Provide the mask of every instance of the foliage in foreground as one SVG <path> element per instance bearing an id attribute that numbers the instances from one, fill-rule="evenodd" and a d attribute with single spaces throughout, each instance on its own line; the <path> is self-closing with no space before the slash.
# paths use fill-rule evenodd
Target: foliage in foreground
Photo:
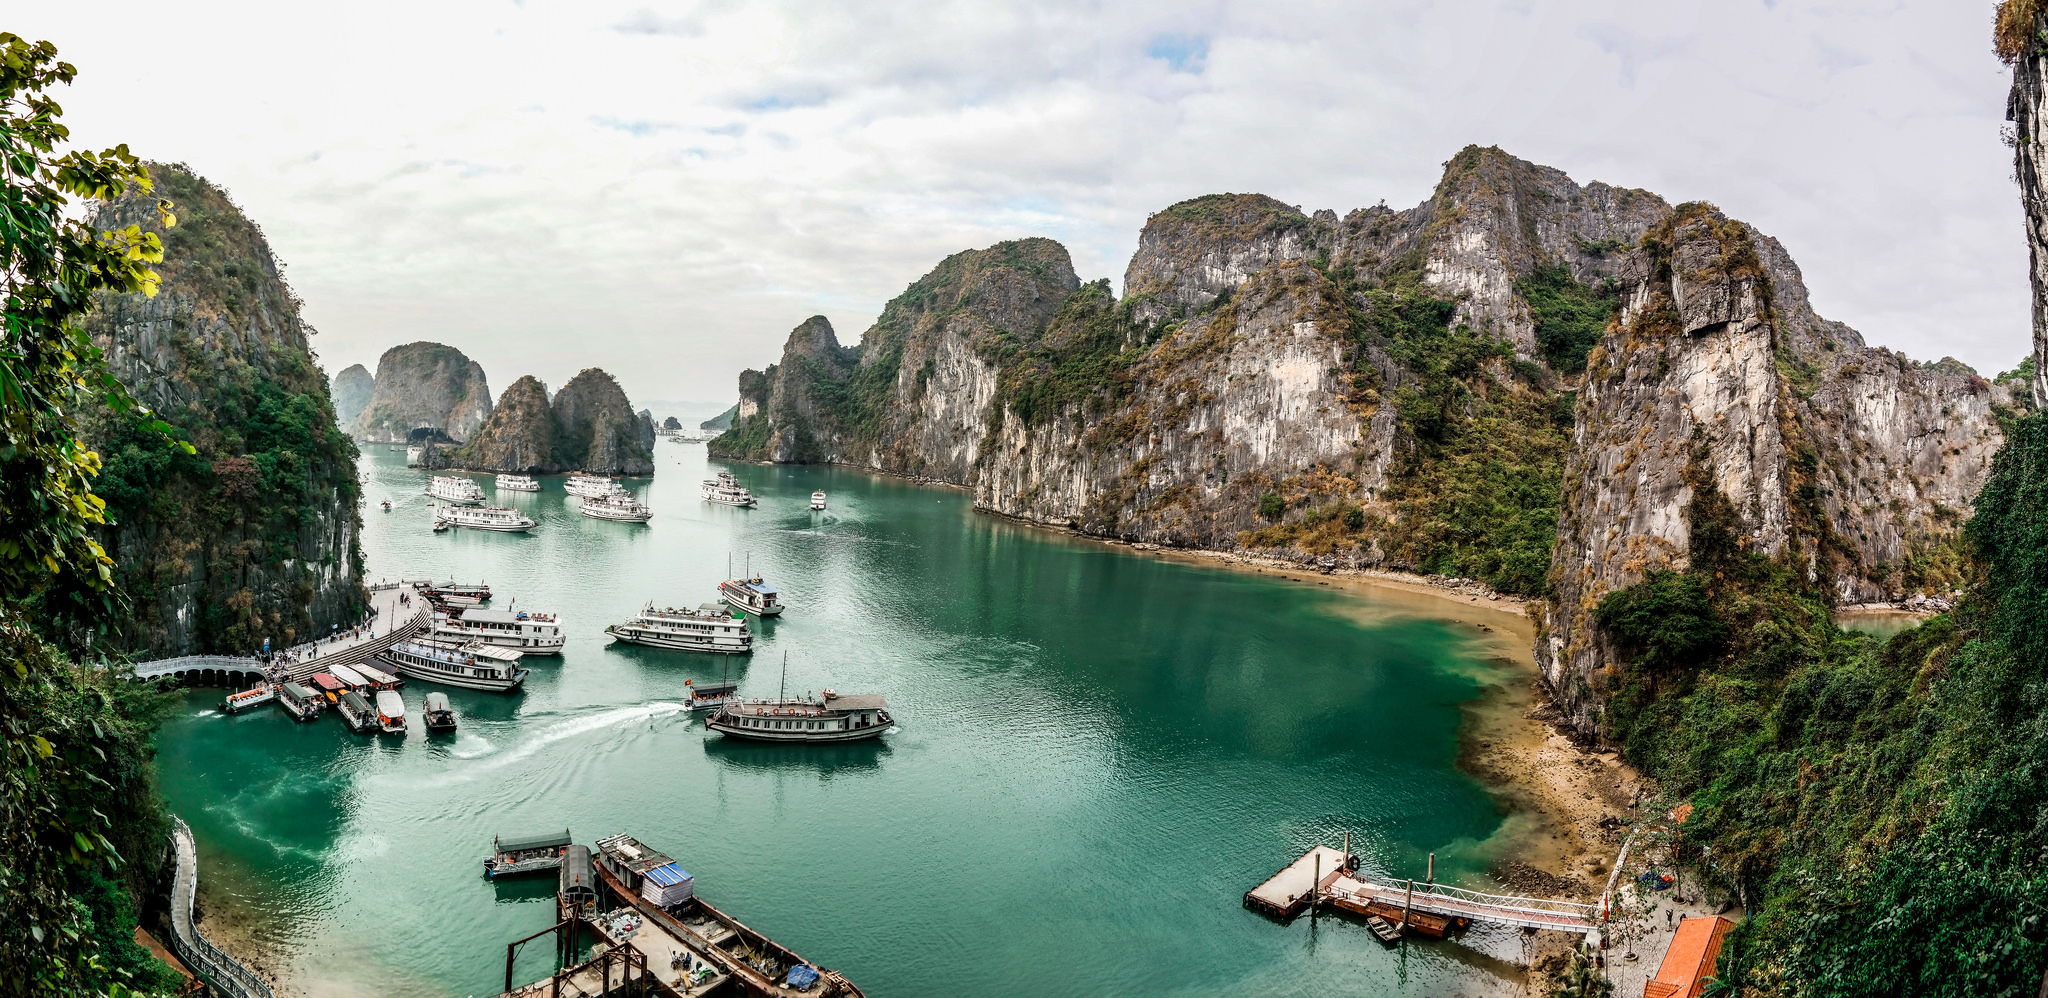
<path id="1" fill-rule="evenodd" d="M 1731 937 L 1729 973 L 1742 994 L 1775 996 L 1922 995 L 2033 995 L 2048 963 L 2048 707 L 2048 663 L 2040 628 L 2048 592 L 2048 415 L 2021 420 L 1999 456 L 1968 528 L 1982 576 L 1956 611 L 1882 642 L 1834 627 L 1822 596 L 1798 569 L 1729 547 L 1695 551 L 1686 582 L 1659 579 L 1654 599 L 1673 618 L 1718 621 L 1726 636 L 1713 654 L 1637 654 L 1617 683 L 1605 722 L 1630 759 L 1699 808 L 1685 828 L 1689 842 L 1712 847 L 1702 874 L 1723 884 L 1750 908 L 1753 918 Z M 1708 495 L 1694 501 L 1695 536 L 1716 537 L 1727 505 Z M 1648 600 L 1647 592 L 1624 590 L 1609 600 Z M 1698 630 L 1681 626 L 1675 646 Z"/>
<path id="2" fill-rule="evenodd" d="M 51 46 L 0 32 L 0 253 L 4 253 L 4 338 L 0 338 L 0 903 L 10 915 L 10 930 L 0 934 L 0 983 L 7 993 L 66 996 L 122 993 L 124 972 L 145 989 L 164 983 L 147 962 L 136 960 L 130 940 L 113 938 L 133 916 L 135 861 L 162 836 L 148 765 L 149 737 L 158 717 L 147 690 L 118 690 L 106 674 L 81 671 L 53 652 L 21 617 L 29 601 L 109 616 L 121 608 L 108 557 L 93 536 L 105 519 L 103 502 L 90 491 L 100 459 L 81 442 L 75 414 L 94 404 L 132 413 L 137 408 L 78 325 L 97 292 L 154 294 L 161 242 L 137 227 L 102 234 L 65 211 L 76 199 L 101 199 L 151 187 L 145 170 L 125 149 L 59 152 L 69 134 L 48 91 L 76 75 Z M 144 423 L 160 439 L 167 426 Z"/>

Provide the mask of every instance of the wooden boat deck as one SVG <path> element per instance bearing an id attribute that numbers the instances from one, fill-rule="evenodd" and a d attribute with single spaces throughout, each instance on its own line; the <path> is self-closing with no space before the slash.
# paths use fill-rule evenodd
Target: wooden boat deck
<path id="1" fill-rule="evenodd" d="M 1308 907 L 1311 884 L 1320 868 L 1325 885 L 1342 872 L 1347 856 L 1340 850 L 1318 845 L 1243 896 L 1245 906 L 1279 918 L 1291 918 Z"/>

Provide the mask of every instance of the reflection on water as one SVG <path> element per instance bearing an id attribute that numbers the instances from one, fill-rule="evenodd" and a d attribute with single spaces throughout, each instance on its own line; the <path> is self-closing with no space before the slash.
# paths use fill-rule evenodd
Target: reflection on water
<path id="1" fill-rule="evenodd" d="M 542 523 L 529 537 L 429 529 L 432 504 L 399 454 L 371 447 L 363 460 L 366 500 L 392 499 L 392 513 L 366 512 L 364 542 L 370 576 L 488 581 L 503 605 L 561 613 L 569 640 L 561 657 L 538 659 L 522 693 L 447 690 L 461 728 L 450 738 L 353 736 L 330 718 L 299 726 L 276 711 L 202 717 L 218 692 L 197 691 L 159 742 L 165 791 L 198 833 L 207 876 L 237 886 L 307 979 L 351 981 L 364 994 L 494 994 L 503 984 L 505 943 L 546 927 L 549 879 L 497 885 L 477 875 L 492 836 L 566 825 L 580 842 L 626 831 L 682 860 L 703 896 L 879 996 L 1168 994 L 1445 993 L 1455 978 L 1497 970 L 1459 947 L 1422 944 L 1391 952 L 1347 922 L 1276 924 L 1242 910 L 1239 896 L 1316 841 L 1336 845 L 1349 830 L 1368 871 L 1418 873 L 1429 851 L 1468 856 L 1502 824 L 1496 804 L 1453 768 L 1460 705 L 1496 673 L 1497 635 L 1354 594 L 1141 557 L 972 513 L 963 495 L 830 468 L 734 467 L 763 505 L 746 511 L 701 503 L 702 446 L 659 444 L 660 478 L 634 483 L 656 512 L 644 528 L 580 517 L 557 479 L 510 499 Z M 788 690 L 884 694 L 902 728 L 880 741 L 809 747 L 728 742 L 683 709 L 688 686 L 730 673 L 746 696 L 774 695 L 788 654 Z M 728 562 L 749 558 L 792 609 L 758 627 L 754 660 L 608 644 L 602 630 L 647 604 L 692 605 L 714 599 Z M 1518 956 L 1519 936 L 1473 931 L 1464 943 L 1504 960 Z M 887 903 L 816 904 L 815 883 L 840 885 Z M 1475 877 L 1477 862 L 1439 860 L 1444 879 Z M 831 493 L 830 513 L 808 513 L 810 492 Z M 537 977 L 544 957 L 527 955 L 516 970 Z M 412 710 L 431 686 L 406 688 Z"/>

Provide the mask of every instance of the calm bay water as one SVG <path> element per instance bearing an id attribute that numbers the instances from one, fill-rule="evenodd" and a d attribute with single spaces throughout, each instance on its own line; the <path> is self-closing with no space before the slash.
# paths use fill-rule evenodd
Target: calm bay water
<path id="1" fill-rule="evenodd" d="M 971 513 L 966 495 L 836 469 L 734 466 L 763 505 L 739 511 L 700 502 L 696 484 L 709 474 L 702 446 L 660 443 L 657 479 L 637 483 L 657 513 L 644 528 L 582 518 L 555 478 L 538 494 L 498 493 L 542 523 L 532 535 L 432 534 L 423 475 L 386 447 L 363 457 L 368 576 L 485 580 L 505 605 L 562 613 L 571 639 L 562 658 L 539 658 L 521 695 L 448 690 L 463 726 L 452 738 L 353 736 L 333 717 L 298 726 L 273 709 L 227 718 L 211 710 L 220 693 L 197 690 L 159 739 L 163 789 L 198 835 L 205 881 L 254 916 L 253 935 L 280 950 L 308 991 L 342 994 L 487 995 L 502 987 L 506 943 L 551 925 L 552 878 L 494 885 L 479 874 L 492 834 L 568 827 L 581 843 L 624 830 L 679 859 L 706 898 L 813 960 L 843 970 L 873 997 L 1114 995 L 1142 988 L 1171 995 L 1442 994 L 1455 982 L 1502 972 L 1521 944 L 1514 933 L 1477 930 L 1460 944 L 1384 949 L 1359 926 L 1333 918 L 1282 926 L 1239 908 L 1239 895 L 1316 842 L 1337 845 L 1348 828 L 1369 869 L 1419 876 L 1428 851 L 1453 883 L 1483 867 L 1503 818 L 1483 789 L 1453 768 L 1460 709 L 1492 676 L 1469 626 L 1376 609 L 1355 596 L 1264 577 L 1173 564 Z M 877 744 L 803 747 L 727 743 L 679 710 L 686 680 L 715 680 L 729 667 L 747 695 L 775 695 L 786 652 L 789 688 L 886 694 L 902 729 Z M 748 556 L 792 609 L 761 623 L 752 659 L 609 646 L 601 630 L 651 599 L 666 606 L 711 601 L 728 561 Z M 545 973 L 545 941 L 520 960 L 521 982 Z M 805 508 L 815 488 L 832 495 L 828 514 Z M 408 684 L 409 706 L 434 686 Z"/>

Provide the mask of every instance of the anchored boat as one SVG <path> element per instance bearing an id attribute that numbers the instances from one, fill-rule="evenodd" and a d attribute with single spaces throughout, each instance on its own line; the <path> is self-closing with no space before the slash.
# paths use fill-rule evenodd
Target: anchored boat
<path id="1" fill-rule="evenodd" d="M 814 492 L 811 497 L 810 508 L 814 511 L 822 511 L 827 509 L 827 495 L 824 491 L 820 490 Z"/>
<path id="2" fill-rule="evenodd" d="M 821 968 L 701 899 L 696 893 L 694 878 L 672 859 L 623 833 L 598 840 L 595 870 L 600 882 L 623 902 L 627 902 L 669 936 L 683 943 L 694 956 L 715 964 L 719 972 L 738 979 L 740 994 L 754 998 L 811 995 L 817 998 L 864 998 L 863 992 L 836 971 Z"/>
<path id="3" fill-rule="evenodd" d="M 397 692 L 388 690 L 376 692 L 375 709 L 375 716 L 382 733 L 402 736 L 406 734 L 406 723 L 403 700 Z"/>
<path id="4" fill-rule="evenodd" d="M 426 694 L 424 699 L 422 713 L 424 725 L 429 733 L 452 731 L 457 730 L 457 721 L 446 694 L 437 691 Z"/>
<path id="5" fill-rule="evenodd" d="M 487 644 L 518 649 L 526 655 L 558 655 L 565 644 L 565 636 L 555 614 L 491 610 L 472 606 L 451 608 L 433 613 L 431 632 L 432 637 L 458 641 L 479 641 Z"/>
<path id="6" fill-rule="evenodd" d="M 647 523 L 651 518 L 651 508 L 627 493 L 619 492 L 584 498 L 580 505 L 580 511 L 584 516 L 623 522 Z"/>
<path id="7" fill-rule="evenodd" d="M 360 692 L 350 690 L 340 696 L 336 703 L 337 710 L 351 730 L 360 733 L 372 731 L 377 727 L 377 719 L 369 702 Z"/>
<path id="8" fill-rule="evenodd" d="M 715 479 L 702 482 L 701 493 L 704 500 L 721 504 L 739 507 L 754 507 L 758 505 L 758 501 L 747 488 L 743 487 L 729 471 L 720 471 Z"/>
<path id="9" fill-rule="evenodd" d="M 780 742 L 845 742 L 877 737 L 894 725 L 883 695 L 839 695 L 828 689 L 819 698 L 731 699 L 720 705 L 705 721 L 706 729 L 748 740 Z"/>
<path id="10" fill-rule="evenodd" d="M 492 851 L 482 862 L 486 876 L 493 878 L 558 870 L 563 854 L 572 842 L 570 832 L 566 829 L 558 833 L 546 833 L 516 837 L 494 836 Z"/>
<path id="11" fill-rule="evenodd" d="M 474 641 L 463 643 L 432 639 L 414 639 L 401 642 L 378 656 L 406 676 L 444 685 L 501 692 L 518 690 L 531 671 L 516 666 L 522 654 L 516 650 L 497 647 Z"/>
<path id="12" fill-rule="evenodd" d="M 569 494 L 581 497 L 593 497 L 609 494 L 623 488 L 611 477 L 582 473 L 571 473 L 565 481 L 565 489 Z"/>
<path id="13" fill-rule="evenodd" d="M 478 485 L 472 480 L 464 477 L 448 476 L 433 476 L 426 488 L 426 495 L 448 502 L 467 505 L 479 505 L 485 502 L 486 497 Z"/>
<path id="14" fill-rule="evenodd" d="M 502 532 L 526 532 L 537 525 L 536 521 L 522 512 L 510 508 L 487 506 L 446 506 L 437 508 L 435 518 L 437 526 L 444 523 L 454 527 Z"/>
<path id="15" fill-rule="evenodd" d="M 695 610 L 668 608 L 656 611 L 650 602 L 640 613 L 620 624 L 607 627 L 605 631 L 617 641 L 654 647 L 733 654 L 752 652 L 752 635 L 746 621 L 717 603 L 706 603 Z"/>
<path id="16" fill-rule="evenodd" d="M 738 687 L 738 683 L 729 681 L 696 685 L 690 680 L 686 680 L 686 685 L 689 695 L 686 707 L 691 711 L 714 709 L 735 695 Z"/>
<path id="17" fill-rule="evenodd" d="M 719 585 L 721 597 L 739 610 L 764 617 L 779 615 L 784 611 L 784 605 L 779 602 L 779 590 L 765 583 L 760 576 L 744 579 L 729 579 Z"/>
<path id="18" fill-rule="evenodd" d="M 470 606 L 490 601 L 492 594 L 490 588 L 484 584 L 463 584 L 452 581 L 442 583 L 425 583 L 422 587 L 424 593 L 431 602 L 456 606 Z"/>
<path id="19" fill-rule="evenodd" d="M 278 701 L 287 714 L 296 720 L 305 721 L 316 718 L 325 704 L 325 700 L 306 687 L 294 682 L 286 682 L 280 686 Z"/>
<path id="20" fill-rule="evenodd" d="M 541 485 L 531 476 L 511 474 L 497 474 L 495 481 L 495 487 L 500 490 L 531 492 L 541 492 Z"/>

